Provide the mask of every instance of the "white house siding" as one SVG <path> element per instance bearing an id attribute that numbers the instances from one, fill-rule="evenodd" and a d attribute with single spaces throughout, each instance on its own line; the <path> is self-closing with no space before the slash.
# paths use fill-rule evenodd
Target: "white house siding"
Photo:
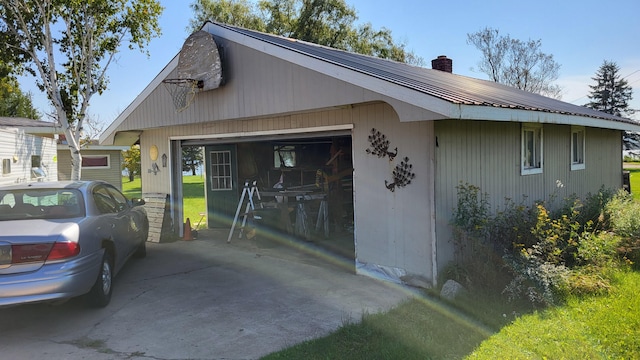
<path id="1" fill-rule="evenodd" d="M 388 104 L 378 103 L 316 112 L 258 119 L 216 122 L 168 127 L 144 131 L 140 136 L 142 175 L 142 188 L 145 193 L 170 193 L 170 171 L 161 167 L 156 175 L 148 172 L 152 164 L 148 155 L 150 146 L 157 145 L 160 154 L 170 155 L 168 138 L 199 137 L 215 139 L 215 134 L 246 133 L 250 132 L 258 134 L 262 131 L 319 128 L 336 125 L 353 124 L 352 141 L 354 172 L 354 205 L 356 256 L 360 272 L 382 271 L 395 278 L 406 274 L 432 278 L 432 246 L 431 206 L 433 202 L 432 189 L 429 185 L 433 181 L 431 169 L 433 161 L 433 124 L 428 122 L 400 123 L 395 112 Z M 398 146 L 398 156 L 392 161 L 365 153 L 369 146 L 368 137 L 373 127 L 389 137 L 392 149 Z M 392 183 L 392 170 L 405 156 L 409 158 L 416 176 L 410 185 L 392 192 L 385 187 L 385 179 Z"/>
<path id="2" fill-rule="evenodd" d="M 435 133 L 437 140 L 435 190 L 438 195 L 436 201 L 436 231 L 438 235 L 438 266 L 443 267 L 452 259 L 451 233 L 449 224 L 457 201 L 457 186 L 462 183 L 479 186 L 483 192 L 488 194 L 490 202 L 494 209 L 499 209 L 507 198 L 520 202 L 527 193 L 526 203 L 530 204 L 534 201 L 555 199 L 557 204 L 572 194 L 583 198 L 589 193 L 595 193 L 603 186 L 607 188 L 619 188 L 622 184 L 622 161 L 619 156 L 621 145 L 621 131 L 592 128 L 586 128 L 586 169 L 571 171 L 570 158 L 570 144 L 571 126 L 547 124 L 543 127 L 544 160 L 543 174 L 520 175 L 520 123 L 502 122 L 441 120 L 435 122 Z"/>
<path id="3" fill-rule="evenodd" d="M 37 180 L 31 178 L 31 155 L 39 155 L 41 158 L 41 164 L 47 175 L 43 180 L 54 181 L 58 179 L 56 148 L 56 144 L 54 139 L 36 136 L 28 134 L 21 130 L 8 128 L 0 129 L 0 159 L 10 159 L 10 173 L 0 175 L 0 185 L 7 185 L 19 182 L 32 182 Z M 0 168 L 2 168 L 2 163 L 0 163 Z"/>

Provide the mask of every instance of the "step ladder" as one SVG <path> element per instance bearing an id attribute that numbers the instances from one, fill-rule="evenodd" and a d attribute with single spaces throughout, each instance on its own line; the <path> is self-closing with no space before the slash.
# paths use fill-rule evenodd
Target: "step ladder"
<path id="1" fill-rule="evenodd" d="M 255 209 L 254 195 L 258 200 L 261 200 L 260 194 L 258 189 L 256 185 L 257 181 L 253 181 L 249 187 L 249 180 L 246 180 L 243 189 L 232 224 L 230 231 L 228 236 L 227 243 L 230 243 L 236 226 L 238 222 L 240 216 L 242 216 L 242 220 L 239 234 L 238 238 L 242 238 L 244 229 L 247 224 L 247 218 Z M 244 213 L 239 214 L 244 204 L 245 207 Z M 245 197 L 247 202 L 245 203 Z"/>

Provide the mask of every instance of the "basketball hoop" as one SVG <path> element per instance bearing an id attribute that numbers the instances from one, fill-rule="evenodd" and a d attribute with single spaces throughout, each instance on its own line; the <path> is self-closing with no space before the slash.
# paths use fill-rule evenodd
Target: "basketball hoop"
<path id="1" fill-rule="evenodd" d="M 201 80 L 189 79 L 182 79 L 177 78 L 173 79 L 166 79 L 162 81 L 172 97 L 176 112 L 180 112 L 190 106 L 194 99 L 197 91 L 203 87 L 203 83 Z"/>

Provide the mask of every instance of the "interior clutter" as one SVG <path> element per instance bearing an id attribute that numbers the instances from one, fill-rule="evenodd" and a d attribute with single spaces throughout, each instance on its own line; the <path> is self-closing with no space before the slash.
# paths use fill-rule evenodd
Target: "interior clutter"
<path id="1" fill-rule="evenodd" d="M 246 231 L 245 226 L 261 227 L 290 234 L 309 241 L 328 238 L 348 234 L 352 244 L 353 224 L 353 165 L 351 155 L 351 137 L 334 137 L 242 143 L 237 144 L 238 158 L 238 179 L 245 179 L 234 221 L 240 230 L 240 237 L 253 238 L 256 233 L 252 228 Z M 228 238 L 230 242 L 234 230 L 233 226 Z"/>

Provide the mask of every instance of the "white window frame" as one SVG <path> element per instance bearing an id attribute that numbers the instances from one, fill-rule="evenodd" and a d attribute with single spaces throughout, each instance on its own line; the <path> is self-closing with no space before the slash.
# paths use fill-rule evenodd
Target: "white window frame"
<path id="1" fill-rule="evenodd" d="M 11 174 L 11 159 L 2 159 L 3 163 L 2 170 L 2 174 L 3 176 L 7 176 Z"/>
<path id="2" fill-rule="evenodd" d="M 581 170 L 585 169 L 586 140 L 586 132 L 584 126 L 571 126 L 571 152 L 570 156 L 571 166 L 571 170 Z"/>
<path id="3" fill-rule="evenodd" d="M 229 150 L 217 150 L 215 151 L 210 151 L 210 161 L 209 165 L 210 171 L 210 175 L 211 191 L 233 191 L 234 184 L 233 183 L 233 177 L 232 152 Z M 218 162 L 220 154 L 222 157 L 222 161 Z"/>
<path id="4" fill-rule="evenodd" d="M 521 175 L 540 174 L 543 172 L 544 158 L 543 154 L 544 144 L 543 124 L 523 124 L 521 128 Z M 529 137 L 531 138 L 534 152 L 533 157 L 534 163 L 536 159 L 539 164 L 529 164 L 529 152 L 527 141 Z"/>
<path id="5" fill-rule="evenodd" d="M 88 170 L 95 169 L 110 169 L 111 167 L 111 156 L 107 154 L 108 155 L 82 155 L 83 159 L 85 158 L 88 159 L 106 158 L 107 160 L 107 165 L 105 166 L 81 166 L 82 169 L 90 169 Z"/>

